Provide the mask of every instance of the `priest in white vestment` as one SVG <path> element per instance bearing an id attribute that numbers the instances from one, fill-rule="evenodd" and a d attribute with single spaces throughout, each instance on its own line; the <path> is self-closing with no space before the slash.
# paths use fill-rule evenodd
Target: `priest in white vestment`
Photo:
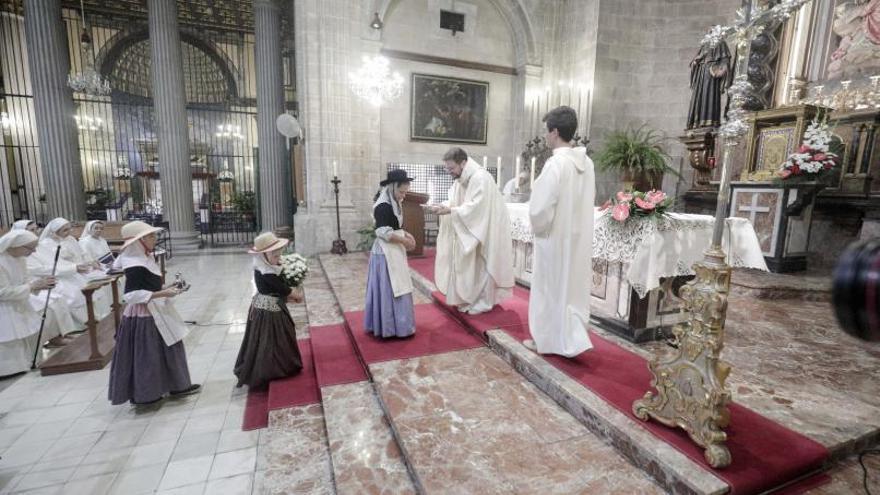
<path id="1" fill-rule="evenodd" d="M 29 370 L 35 353 L 41 321 L 41 311 L 45 302 L 45 290 L 54 285 L 54 279 L 49 276 L 29 281 L 25 259 L 36 250 L 38 239 L 33 233 L 22 229 L 15 229 L 0 238 L 0 319 L 3 323 L 0 327 L 0 377 L 20 373 Z M 44 340 L 59 336 L 57 321 L 59 316 L 54 307 L 50 307 L 47 316 L 47 323 L 43 333 Z"/>
<path id="2" fill-rule="evenodd" d="M 550 111 L 543 119 L 546 124 L 546 141 L 553 151 L 533 185 L 529 206 L 531 226 L 534 237 L 533 266 L 529 312 L 529 326 L 533 340 L 525 340 L 524 345 L 535 352 L 573 357 L 593 347 L 588 335 L 590 312 L 589 304 L 592 278 L 592 248 L 595 190 L 594 168 L 583 147 L 572 147 L 571 140 L 577 128 L 577 115 L 571 107 L 563 106 Z"/>
<path id="3" fill-rule="evenodd" d="M 498 303 L 511 296 L 514 284 L 512 243 L 510 233 L 510 223 L 505 202 L 491 174 L 468 156 L 462 148 L 451 148 L 444 157 L 446 170 L 456 179 L 449 191 L 449 199 L 446 204 L 430 208 L 440 219 L 435 266 L 435 283 L 439 291 L 445 295 L 448 304 L 470 314 L 477 314 L 489 311 Z"/>

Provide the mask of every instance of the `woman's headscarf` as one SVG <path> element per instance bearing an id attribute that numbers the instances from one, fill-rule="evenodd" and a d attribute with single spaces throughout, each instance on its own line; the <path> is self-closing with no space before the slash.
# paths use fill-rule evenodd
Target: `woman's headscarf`
<path id="1" fill-rule="evenodd" d="M 386 203 L 391 204 L 394 215 L 397 217 L 398 225 L 402 226 L 403 224 L 402 209 L 400 204 L 393 195 L 401 183 L 394 182 L 384 186 L 381 188 L 373 206 L 374 209 L 382 203 Z"/>
<path id="2" fill-rule="evenodd" d="M 58 217 L 49 222 L 43 230 L 40 236 L 40 240 L 42 241 L 46 239 L 56 240 L 57 232 L 65 226 L 70 224 L 70 222 L 64 218 Z"/>
<path id="3" fill-rule="evenodd" d="M 26 219 L 20 219 L 22 220 L 15 221 L 12 225 L 11 230 L 27 230 L 28 226 L 35 223 L 35 221 Z"/>
<path id="4" fill-rule="evenodd" d="M 147 254 L 141 240 L 139 240 L 134 242 L 125 248 L 117 259 L 113 262 L 113 269 L 118 270 L 124 270 L 131 267 L 140 266 L 145 268 L 154 274 L 161 277 L 162 273 L 160 268 L 152 255 Z"/>
<path id="5" fill-rule="evenodd" d="M 11 230 L 0 238 L 0 253 L 5 253 L 8 249 L 27 245 L 39 240 L 38 237 L 34 234 L 26 230 L 19 230 Z"/>

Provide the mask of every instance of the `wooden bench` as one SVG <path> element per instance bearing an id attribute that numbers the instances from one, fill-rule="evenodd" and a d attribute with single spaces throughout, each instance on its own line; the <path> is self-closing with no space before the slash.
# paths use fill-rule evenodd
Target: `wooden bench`
<path id="1" fill-rule="evenodd" d="M 120 301 L 118 283 L 123 274 L 110 275 L 107 279 L 92 281 L 83 288 L 82 292 L 86 300 L 88 319 L 85 333 L 78 336 L 69 343 L 54 353 L 39 366 L 43 376 L 102 369 L 112 358 L 115 345 L 115 332 L 121 321 L 122 312 L 124 305 Z M 107 285 L 112 286 L 112 295 L 111 314 L 99 322 L 95 319 L 93 297 L 95 291 Z"/>

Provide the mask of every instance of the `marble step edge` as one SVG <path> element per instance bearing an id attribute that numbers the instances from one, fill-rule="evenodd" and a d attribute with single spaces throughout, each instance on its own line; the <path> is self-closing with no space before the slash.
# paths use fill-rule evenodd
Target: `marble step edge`
<path id="1" fill-rule="evenodd" d="M 403 437 L 400 432 L 395 423 L 388 407 L 378 390 L 375 382 L 371 382 L 375 396 L 381 408 L 389 426 L 392 435 L 399 449 L 408 473 L 418 495 L 424 495 L 427 493 L 408 452 L 403 441 Z"/>
<path id="2" fill-rule="evenodd" d="M 412 487 L 420 494 L 425 493 L 415 475 L 414 469 L 410 464 L 402 445 L 401 439 L 392 425 L 391 417 L 383 402 L 374 382 L 355 382 L 369 388 L 369 404 L 360 404 L 353 409 L 359 409 L 364 407 L 377 408 L 383 419 L 388 433 L 400 451 L 402 463 Z M 336 491 L 340 495 L 364 493 L 358 490 L 350 491 L 341 483 L 343 471 L 346 467 L 345 459 L 340 457 L 334 450 L 333 445 L 335 440 L 343 442 L 358 440 L 352 436 L 337 434 L 327 415 L 328 408 L 324 405 L 324 423 L 326 436 L 329 446 L 329 451 Z M 323 397 L 332 397 L 332 393 L 328 389 L 336 387 L 345 387 L 355 385 L 354 383 L 334 385 L 322 388 L 322 405 L 326 404 L 328 399 Z M 400 493 L 409 493 L 409 490 L 399 490 Z M 395 492 L 402 488 L 397 486 Z M 325 396 L 324 390 L 329 391 Z M 382 489 L 391 487 L 378 487 Z"/>
<path id="3" fill-rule="evenodd" d="M 611 445 L 635 466 L 653 477 L 660 486 L 672 494 L 705 495 L 720 495 L 729 492 L 728 484 L 711 473 L 670 445 L 656 437 L 629 417 L 597 395 L 523 346 L 516 340 L 501 330 L 489 330 L 488 335 L 490 348 L 517 371 L 555 401 L 591 431 Z"/>

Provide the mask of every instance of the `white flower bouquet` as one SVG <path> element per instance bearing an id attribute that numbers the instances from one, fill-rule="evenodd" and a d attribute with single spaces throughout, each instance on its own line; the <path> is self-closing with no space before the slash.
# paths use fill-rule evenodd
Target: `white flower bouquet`
<path id="1" fill-rule="evenodd" d="M 309 269 L 307 259 L 301 255 L 296 253 L 282 255 L 280 259 L 281 271 L 281 276 L 285 283 L 291 287 L 299 287 L 308 274 Z"/>

